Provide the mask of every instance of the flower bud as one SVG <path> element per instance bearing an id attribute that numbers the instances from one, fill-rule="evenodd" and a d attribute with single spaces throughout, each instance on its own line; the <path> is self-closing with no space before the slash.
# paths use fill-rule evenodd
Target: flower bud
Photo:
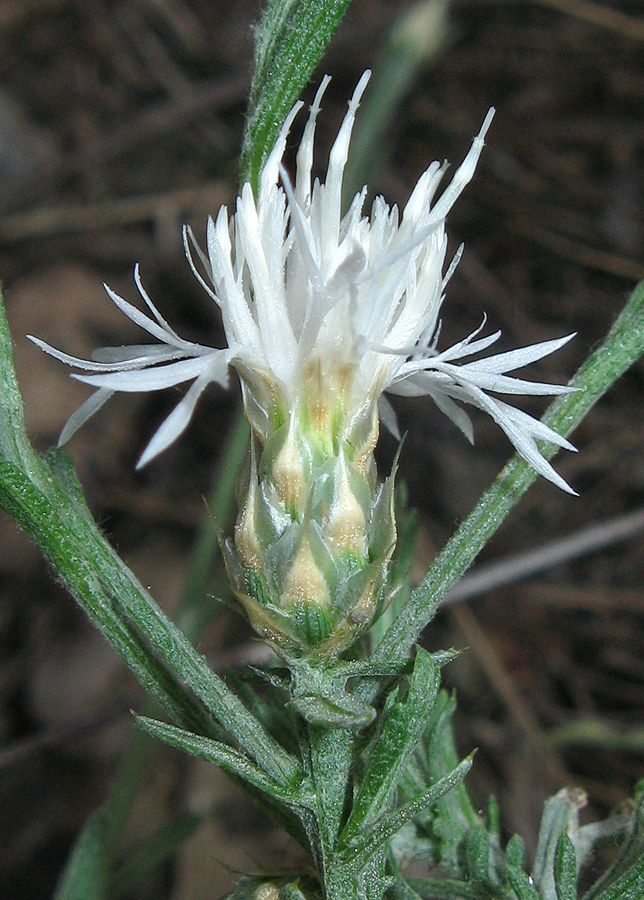
<path id="1" fill-rule="evenodd" d="M 344 453 L 339 453 L 334 497 L 327 523 L 327 528 L 329 536 L 339 551 L 354 552 L 358 558 L 364 558 L 366 554 L 366 528 L 365 513 L 349 484 L 346 461 Z"/>
<path id="2" fill-rule="evenodd" d="M 276 458 L 272 468 L 271 477 L 279 498 L 286 509 L 293 513 L 301 507 L 306 487 L 305 475 L 302 458 L 298 448 L 294 430 L 294 417 L 291 415 L 286 439 Z"/>
<path id="3" fill-rule="evenodd" d="M 299 402 L 291 405 L 286 422 L 253 438 L 248 479 L 240 501 L 240 512 L 233 540 L 224 547 L 228 568 L 236 595 L 256 631 L 273 644 L 280 655 L 334 658 L 367 630 L 385 602 L 388 567 L 396 536 L 393 507 L 393 474 L 382 486 L 377 483 L 372 453 L 377 433 L 377 417 L 372 405 L 364 403 L 359 415 L 345 416 L 347 392 L 354 388 L 346 370 L 341 377 L 321 379 L 319 369 L 311 367 L 308 381 L 303 381 Z M 289 408 L 285 398 L 279 398 L 283 408 Z"/>

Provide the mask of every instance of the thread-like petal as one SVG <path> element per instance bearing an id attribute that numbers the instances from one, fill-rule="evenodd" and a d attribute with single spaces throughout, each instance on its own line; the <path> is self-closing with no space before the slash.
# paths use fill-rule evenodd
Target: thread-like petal
<path id="1" fill-rule="evenodd" d="M 180 402 L 162 424 L 146 447 L 137 464 L 137 469 L 142 468 L 176 441 L 186 428 L 191 418 L 198 400 L 209 383 L 213 380 L 210 371 L 200 375 Z"/>
<path id="2" fill-rule="evenodd" d="M 109 298 L 131 320 L 160 343 L 101 348 L 87 361 L 33 339 L 41 349 L 80 372 L 72 376 L 99 389 L 76 413 L 62 432 L 66 438 L 116 391 L 153 391 L 193 381 L 186 395 L 158 431 L 140 460 L 142 466 L 165 448 L 186 428 L 202 390 L 213 380 L 225 384 L 228 365 L 236 366 L 242 382 L 245 406 L 260 442 L 267 443 L 286 420 L 307 423 L 327 446 L 352 447 L 367 467 L 377 435 L 376 407 L 386 427 L 397 433 L 396 413 L 384 395 L 428 396 L 471 441 L 472 424 L 463 404 L 485 411 L 497 422 L 520 453 L 546 478 L 570 490 L 540 453 L 536 440 L 546 440 L 568 449 L 572 446 L 531 417 L 493 395 L 558 395 L 572 388 L 514 377 L 510 374 L 560 349 L 571 336 L 485 356 L 501 333 L 484 334 L 486 322 L 450 347 L 440 348 L 440 318 L 446 289 L 463 251 L 461 245 L 447 265 L 446 215 L 474 175 L 494 113 L 490 108 L 466 155 L 442 192 L 438 190 L 448 165 L 432 162 L 420 177 L 401 214 L 377 196 L 368 215 L 363 209 L 367 188 L 357 194 L 342 215 L 342 186 L 357 109 L 371 74 L 367 70 L 358 83 L 330 151 L 325 180 L 311 184 L 317 119 L 329 78 L 324 78 L 315 96 L 300 143 L 293 183 L 284 169 L 283 159 L 291 126 L 302 104 L 298 102 L 288 114 L 260 175 L 257 197 L 249 184 L 243 185 L 233 215 L 224 207 L 207 224 L 207 253 L 201 251 L 189 228 L 184 229 L 184 248 L 193 273 L 221 312 L 228 348 L 218 349 L 186 341 L 169 324 L 145 290 L 137 265 L 133 276 L 149 316 L 107 287 Z"/>

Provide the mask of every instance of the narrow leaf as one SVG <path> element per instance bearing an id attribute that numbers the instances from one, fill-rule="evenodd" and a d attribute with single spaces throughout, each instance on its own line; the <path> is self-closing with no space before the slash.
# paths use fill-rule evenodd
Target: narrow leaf
<path id="1" fill-rule="evenodd" d="M 211 670 L 206 661 L 165 615 L 142 587 L 131 571 L 124 566 L 107 542 L 101 540 L 102 573 L 106 579 L 106 586 L 127 615 L 141 632 L 154 650 L 163 659 L 171 660 L 175 669 L 221 724 L 275 781 L 285 784 L 298 779 L 302 772 L 300 763 L 279 745 L 220 678 Z"/>
<path id="2" fill-rule="evenodd" d="M 206 760 L 235 775 L 252 786 L 283 802 L 290 807 L 301 807 L 310 801 L 302 787 L 285 788 L 279 783 L 271 779 L 257 766 L 245 756 L 227 745 L 146 717 L 137 717 L 137 723 L 143 730 L 169 745 Z"/>
<path id="3" fill-rule="evenodd" d="M 469 873 L 472 881 L 484 885 L 492 885 L 491 871 L 491 857 L 490 836 L 483 825 L 473 826 L 468 835 L 466 843 L 466 854 Z"/>
<path id="4" fill-rule="evenodd" d="M 393 900 L 491 900 L 490 892 L 483 887 L 470 882 L 448 879 L 427 877 L 425 878 L 410 878 L 404 881 L 398 881 L 391 890 Z"/>
<path id="5" fill-rule="evenodd" d="M 105 823 L 100 812 L 90 818 L 84 827 L 64 870 L 54 895 L 54 900 L 107 900 L 107 888 L 108 862 L 106 858 L 104 837 Z"/>
<path id="6" fill-rule="evenodd" d="M 644 855 L 642 855 L 618 878 L 599 893 L 592 895 L 598 900 L 641 900 L 644 895 Z"/>
<path id="7" fill-rule="evenodd" d="M 188 814 L 163 825 L 131 851 L 125 861 L 110 880 L 108 895 L 109 900 L 117 900 L 130 893 L 145 878 L 174 856 L 183 844 L 196 830 L 202 822 L 202 817 L 192 814 Z M 77 893 L 76 897 L 85 896 Z"/>
<path id="8" fill-rule="evenodd" d="M 17 380 L 13 359 L 12 340 L 0 290 L 0 457 L 17 466 L 27 474 L 30 480 L 42 488 L 46 481 L 39 458 L 29 443 L 25 426 L 23 404 Z"/>
<path id="9" fill-rule="evenodd" d="M 374 742 L 375 746 L 369 760 L 349 819 L 340 839 L 348 844 L 366 825 L 372 824 L 388 809 L 409 758 L 414 751 L 426 728 L 430 712 L 437 694 L 440 680 L 440 672 L 429 653 L 418 647 L 415 664 L 407 696 L 404 701 L 397 702 L 388 712 L 381 730 Z"/>
<path id="10" fill-rule="evenodd" d="M 578 811 L 586 802 L 585 794 L 579 790 L 563 789 L 546 802 L 540 826 L 532 875 L 535 884 L 543 897 L 555 897 L 555 857 L 561 836 L 566 833 L 576 834 L 578 830 Z"/>
<path id="11" fill-rule="evenodd" d="M 506 847 L 505 854 L 507 864 L 516 868 L 523 868 L 525 865 L 525 843 L 523 838 L 519 834 L 514 834 L 510 839 Z"/>
<path id="12" fill-rule="evenodd" d="M 464 759 L 450 774 L 439 781 L 427 792 L 422 796 L 398 808 L 391 813 L 384 816 L 343 851 L 341 855 L 346 862 L 357 869 L 365 866 L 373 853 L 386 842 L 409 821 L 413 820 L 418 814 L 431 805 L 463 779 L 471 767 L 472 756 Z"/>
<path id="13" fill-rule="evenodd" d="M 254 71 L 249 100 L 249 109 L 241 160 L 242 181 L 249 181 L 257 191 L 260 173 L 284 120 L 314 71 L 348 7 L 350 0 L 270 0 L 255 32 L 256 40 Z"/>
<path id="14" fill-rule="evenodd" d="M 517 900 L 540 900 L 539 894 L 535 888 L 532 879 L 522 870 L 509 866 L 507 869 L 507 877 L 516 896 Z"/>
<path id="15" fill-rule="evenodd" d="M 558 842 L 555 857 L 555 884 L 557 900 L 577 900 L 577 865 L 575 848 L 567 833 L 563 832 Z"/>
<path id="16" fill-rule="evenodd" d="M 611 900 L 623 896 L 629 900 L 640 900 L 644 895 L 644 886 L 640 894 L 620 894 L 615 892 L 615 886 L 630 883 L 638 883 L 638 879 L 642 879 L 644 885 L 644 860 L 644 794 L 639 796 L 627 830 L 617 856 L 609 868 L 584 895 L 583 900 Z"/>

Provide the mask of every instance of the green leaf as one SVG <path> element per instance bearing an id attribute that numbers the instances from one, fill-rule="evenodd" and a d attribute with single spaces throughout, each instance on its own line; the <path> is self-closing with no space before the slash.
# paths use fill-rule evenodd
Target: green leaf
<path id="1" fill-rule="evenodd" d="M 106 542 L 101 540 L 100 546 L 101 574 L 109 591 L 125 615 L 136 625 L 159 658 L 171 661 L 173 669 L 181 676 L 224 728 L 274 779 L 285 784 L 301 777 L 301 765 L 277 743 L 245 707 L 238 698 L 210 668 L 204 658 L 164 614 Z"/>
<path id="2" fill-rule="evenodd" d="M 633 864 L 614 881 L 603 889 L 599 894 L 591 894 L 595 900 L 641 900 L 644 895 L 644 855 L 641 855 Z"/>
<path id="3" fill-rule="evenodd" d="M 105 540 L 96 525 L 59 489 L 54 503 L 34 488 L 14 466 L 0 460 L 0 503 L 37 542 L 75 598 L 122 656 L 144 686 L 156 696 L 176 721 L 207 734 L 213 731 L 200 707 L 180 683 L 182 678 L 221 724 L 272 777 L 285 783 L 298 778 L 301 773 L 301 765 L 275 741 L 214 672 L 184 636 L 164 614 Z"/>
<path id="4" fill-rule="evenodd" d="M 310 770 L 315 792 L 315 812 L 317 837 L 312 841 L 312 851 L 321 855 L 320 859 L 328 859 L 335 851 L 339 832 L 342 825 L 352 788 L 353 773 L 356 757 L 356 739 L 354 731 L 344 728 L 332 728 L 309 725 L 302 737 L 302 754 Z"/>
<path id="5" fill-rule="evenodd" d="M 250 92 L 248 117 L 242 150 L 241 165 L 242 182 L 249 181 L 257 192 L 260 174 L 286 116 L 306 85 L 336 30 L 351 0 L 269 0 L 262 18 L 255 29 L 255 53 L 254 72 Z"/>
<path id="6" fill-rule="evenodd" d="M 577 900 L 577 863 L 574 845 L 566 832 L 562 833 L 558 842 L 555 857 L 555 884 L 557 900 Z"/>
<path id="7" fill-rule="evenodd" d="M 444 596 L 463 574 L 537 476 L 533 469 L 519 456 L 515 454 L 438 556 L 405 608 L 405 614 L 395 620 L 374 652 L 374 662 L 399 657 L 408 651 L 431 619 Z M 541 420 L 563 436 L 568 436 L 616 381 L 644 352 L 644 280 L 636 288 L 602 344 L 580 368 L 570 382 L 579 391 L 559 396 L 549 407 Z M 545 459 L 552 459 L 558 451 L 558 447 L 548 444 L 541 449 Z"/>
<path id="8" fill-rule="evenodd" d="M 466 845 L 467 860 L 470 877 L 473 882 L 485 885 L 491 884 L 490 870 L 492 865 L 490 849 L 490 836 L 482 824 L 471 828 L 467 836 Z"/>
<path id="9" fill-rule="evenodd" d="M 100 574 L 94 566 L 87 536 L 85 520 L 81 529 L 74 529 L 75 520 L 80 518 L 79 513 L 61 493 L 58 505 L 53 505 L 14 465 L 0 459 L 0 504 L 38 544 L 45 555 L 91 620 L 102 632 L 145 688 L 154 695 L 174 719 L 188 727 L 201 728 L 207 731 L 215 725 L 180 683 L 169 667 L 151 653 L 139 633 L 118 611 L 100 582 Z"/>
<path id="10" fill-rule="evenodd" d="M 623 897 L 627 900 L 640 900 L 644 893 L 644 885 L 640 893 L 622 894 L 617 892 L 615 885 L 644 884 L 644 872 L 642 868 L 644 864 L 644 793 L 638 797 L 636 807 L 631 817 L 629 825 L 618 854 L 609 868 L 583 896 L 583 900 L 612 900 Z"/>
<path id="11" fill-rule="evenodd" d="M 516 896 L 517 900 L 540 900 L 539 894 L 535 888 L 532 879 L 522 870 L 508 865 L 507 872 L 507 878 Z"/>
<path id="12" fill-rule="evenodd" d="M 350 843 L 340 854 L 343 861 L 357 871 L 366 866 L 371 855 L 386 842 L 409 821 L 413 820 L 418 814 L 434 803 L 463 779 L 471 767 L 472 756 L 466 758 L 450 773 L 435 784 L 422 796 L 397 808 L 392 812 L 384 816 Z"/>
<path id="13" fill-rule="evenodd" d="M 490 892 L 482 886 L 469 882 L 452 879 L 425 877 L 427 878 L 411 878 L 397 882 L 391 891 L 393 900 L 492 900 Z"/>
<path id="14" fill-rule="evenodd" d="M 427 726 L 428 718 L 437 694 L 440 681 L 440 671 L 429 654 L 419 647 L 416 652 L 416 658 L 407 696 L 404 701 L 396 702 L 388 711 L 379 732 L 373 742 L 373 749 L 365 770 L 360 788 L 349 818 L 341 836 L 343 842 L 350 843 L 364 827 L 373 824 L 389 807 L 408 761 Z"/>
<path id="15" fill-rule="evenodd" d="M 192 755 L 206 760 L 235 775 L 252 786 L 281 801 L 288 806 L 294 808 L 307 807 L 313 802 L 306 782 L 288 787 L 268 777 L 266 773 L 245 756 L 227 745 L 146 717 L 137 717 L 137 723 L 144 731 L 171 746 L 185 751 Z"/>
<path id="16" fill-rule="evenodd" d="M 146 877 L 174 856 L 181 846 L 196 830 L 203 821 L 203 817 L 192 814 L 186 814 L 162 826 L 128 853 L 127 858 L 110 880 L 108 894 L 109 900 L 118 900 L 129 893 Z M 84 898 L 84 894 L 76 894 L 75 896 Z"/>
<path id="17" fill-rule="evenodd" d="M 336 727 L 352 729 L 360 729 L 372 724 L 376 714 L 373 707 L 346 693 L 338 693 L 329 697 L 310 695 L 297 696 L 288 703 L 310 724 L 323 727 Z"/>
<path id="18" fill-rule="evenodd" d="M 457 878 L 465 879 L 469 877 L 464 850 L 468 834 L 482 825 L 483 821 L 472 805 L 465 783 L 461 782 L 437 801 L 430 810 L 418 816 L 421 834 L 426 835 L 431 842 L 437 862 L 451 875 Z M 455 744 L 452 725 L 452 717 L 456 707 L 455 699 L 441 690 L 432 711 L 422 744 L 410 762 L 401 784 L 401 796 L 407 801 L 428 789 L 434 783 L 457 767 L 459 759 Z"/>
<path id="19" fill-rule="evenodd" d="M 107 888 L 108 868 L 109 863 L 105 851 L 105 821 L 100 812 L 91 817 L 85 825 L 64 870 L 54 895 L 55 900 L 108 900 Z"/>
<path id="20" fill-rule="evenodd" d="M 47 482 L 40 459 L 31 446 L 28 439 L 25 426 L 23 404 L 17 380 L 13 359 L 12 340 L 4 307 L 1 290 L 0 292 L 0 456 L 26 473 L 27 477 L 38 486 L 43 488 Z"/>
<path id="21" fill-rule="evenodd" d="M 505 854 L 507 865 L 522 869 L 525 865 L 525 843 L 523 838 L 519 834 L 514 834 L 507 843 Z"/>
<path id="22" fill-rule="evenodd" d="M 582 791 L 573 789 L 563 789 L 546 801 L 540 826 L 532 876 L 542 898 L 555 898 L 555 857 L 562 833 L 577 834 L 579 809 L 587 802 Z"/>

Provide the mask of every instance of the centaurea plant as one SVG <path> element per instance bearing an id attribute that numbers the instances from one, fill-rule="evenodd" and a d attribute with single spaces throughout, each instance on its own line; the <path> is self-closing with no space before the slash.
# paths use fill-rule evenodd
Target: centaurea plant
<path id="1" fill-rule="evenodd" d="M 213 672 L 118 560 L 87 513 L 62 451 L 39 461 L 22 435 L 20 402 L 5 340 L 3 377 L 8 400 L 0 434 L 0 500 L 36 539 L 84 608 L 170 716 L 174 725 L 141 716 L 139 725 L 154 736 L 223 767 L 300 843 L 308 855 L 301 872 L 249 877 L 233 897 L 349 900 L 426 897 L 566 900 L 577 896 L 577 871 L 601 834 L 640 836 L 642 808 L 593 833 L 578 828 L 579 794 L 563 790 L 547 806 L 532 876 L 527 875 L 519 837 L 503 848 L 494 822 L 475 812 L 462 782 L 472 759 L 458 761 L 450 729 L 453 702 L 439 691 L 440 669 L 454 654 L 409 651 L 448 586 L 465 568 L 538 472 L 562 490 L 575 493 L 548 461 L 558 448 L 573 449 L 566 436 L 615 376 L 643 350 L 641 290 L 605 343 L 568 387 L 531 381 L 510 374 L 558 350 L 572 335 L 509 351 L 488 353 L 501 333 L 486 333 L 487 322 L 449 348 L 441 346 L 440 317 L 447 287 L 463 248 L 448 259 L 445 217 L 473 176 L 494 112 L 490 110 L 463 161 L 441 192 L 446 166 L 433 162 L 420 178 L 401 214 L 378 196 L 365 215 L 366 187 L 342 214 L 342 185 L 357 108 L 369 78 L 368 72 L 359 80 L 332 148 L 324 181 L 312 181 L 316 122 L 329 79 L 324 77 L 309 112 L 292 177 L 283 164 L 286 143 L 301 103 L 293 105 L 267 154 L 254 190 L 250 180 L 243 185 L 233 215 L 225 207 L 208 224 L 205 252 L 188 228 L 183 241 L 192 272 L 221 312 L 227 347 L 209 347 L 182 339 L 151 300 L 136 268 L 134 279 L 148 314 L 107 288 L 110 299 L 155 342 L 128 347 L 102 347 L 87 361 L 32 338 L 44 351 L 81 372 L 72 376 L 96 389 L 62 430 L 61 445 L 116 392 L 154 391 L 191 382 L 187 392 L 150 441 L 138 464 L 144 466 L 165 450 L 185 431 L 203 391 L 212 382 L 228 387 L 231 366 L 239 377 L 251 438 L 236 524 L 220 545 L 234 595 L 253 628 L 275 653 L 275 663 L 254 672 L 241 697 Z M 394 471 L 381 483 L 373 457 L 381 423 L 398 436 L 396 417 L 387 395 L 427 397 L 472 441 L 472 423 L 463 406 L 485 411 L 501 427 L 519 454 L 417 590 L 406 597 L 394 503 Z M 644 865 L 627 849 L 592 897 L 613 900 L 644 881 Z M 548 421 L 539 421 L 498 396 L 558 395 Z M 427 859 L 433 871 L 425 878 L 407 879 L 401 868 L 405 859 Z M 379 618 L 395 596 L 395 615 L 388 629 Z"/>
<path id="2" fill-rule="evenodd" d="M 563 490 L 572 491 L 540 453 L 535 438 L 573 450 L 567 439 L 493 394 L 566 394 L 572 388 L 528 381 L 505 374 L 551 354 L 572 336 L 483 357 L 501 334 L 481 335 L 485 323 L 453 346 L 439 351 L 440 312 L 448 282 L 460 257 L 460 249 L 445 271 L 447 250 L 446 215 L 472 177 L 494 112 L 490 109 L 471 149 L 440 196 L 434 200 L 446 167 L 433 162 L 420 178 L 401 215 L 377 196 L 368 217 L 363 212 L 366 188 L 354 197 L 345 216 L 341 215 L 342 181 L 358 104 L 371 73 L 364 72 L 332 148 L 325 181 L 311 183 L 316 121 L 329 79 L 325 77 L 315 97 L 298 151 L 294 185 L 281 164 L 290 128 L 302 104 L 294 105 L 262 170 L 257 200 L 249 183 L 243 185 L 234 216 L 224 207 L 208 222 L 206 255 L 187 228 L 184 233 L 186 253 L 195 275 L 221 311 L 228 346 L 221 350 L 182 340 L 149 298 L 136 268 L 135 283 L 152 316 L 147 316 L 107 287 L 111 300 L 158 343 L 138 347 L 101 347 L 90 361 L 74 358 L 32 337 L 50 355 L 87 373 L 73 376 L 97 389 L 63 429 L 62 442 L 115 391 L 149 391 L 193 381 L 191 388 L 153 436 L 138 464 L 145 465 L 175 440 L 187 426 L 201 394 L 210 382 L 227 385 L 229 366 L 234 366 L 241 380 L 245 410 L 253 432 L 249 475 L 233 540 L 224 547 L 233 588 L 255 629 L 285 657 L 336 658 L 367 630 L 387 600 L 387 575 L 396 540 L 392 476 L 379 485 L 373 457 L 381 419 L 397 434 L 396 416 L 384 393 L 427 396 L 472 440 L 472 423 L 460 404 L 468 404 L 489 412 L 528 463 Z"/>

